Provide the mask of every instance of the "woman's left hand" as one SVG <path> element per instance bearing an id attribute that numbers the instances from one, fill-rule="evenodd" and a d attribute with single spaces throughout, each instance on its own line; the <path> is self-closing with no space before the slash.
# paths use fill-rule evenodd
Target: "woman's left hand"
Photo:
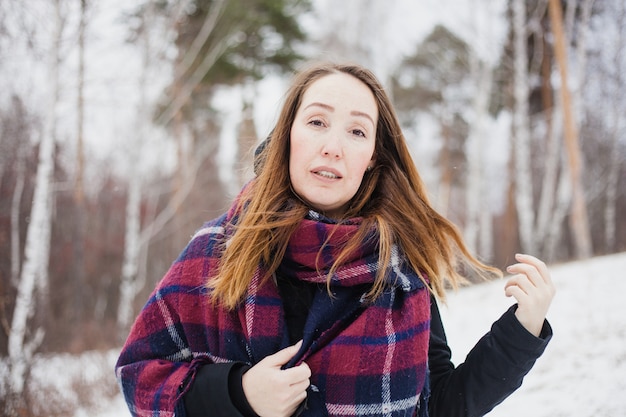
<path id="1" fill-rule="evenodd" d="M 515 315 L 522 325 L 531 333 L 536 336 L 540 335 L 547 312 L 556 292 L 556 289 L 553 283 L 548 269 L 544 262 L 532 256 L 518 253 L 515 258 L 519 262 L 506 268 L 508 272 L 514 275 L 507 281 L 505 287 L 505 295 L 508 297 L 512 296 L 517 300 L 518 306 Z"/>

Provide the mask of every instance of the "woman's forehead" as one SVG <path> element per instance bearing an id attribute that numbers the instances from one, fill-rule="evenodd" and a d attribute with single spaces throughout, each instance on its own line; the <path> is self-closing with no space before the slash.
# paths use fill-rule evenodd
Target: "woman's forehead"
<path id="1" fill-rule="evenodd" d="M 299 104 L 299 110 L 314 106 L 331 110 L 336 110 L 339 108 L 347 108 L 356 115 L 364 116 L 370 119 L 374 124 L 378 117 L 378 106 L 374 95 L 368 85 L 359 79 L 349 74 L 341 73 L 332 73 L 323 76 L 312 82 L 304 92 Z"/>

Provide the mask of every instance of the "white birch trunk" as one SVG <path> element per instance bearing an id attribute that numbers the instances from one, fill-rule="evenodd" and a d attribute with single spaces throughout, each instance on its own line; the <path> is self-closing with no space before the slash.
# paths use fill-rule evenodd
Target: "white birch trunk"
<path id="1" fill-rule="evenodd" d="M 493 249 L 491 245 L 491 213 L 489 209 L 484 170 L 485 162 L 484 156 L 486 132 L 486 121 L 488 117 L 489 94 L 491 90 L 492 76 L 492 71 L 488 64 L 480 61 L 478 57 L 473 56 L 471 64 L 473 76 L 477 87 L 474 94 L 473 107 L 473 122 L 470 127 L 470 131 L 466 147 L 468 170 L 466 199 L 467 209 L 467 221 L 465 229 L 465 239 L 470 249 L 478 252 L 483 259 L 490 260 L 493 255 Z"/>
<path id="2" fill-rule="evenodd" d="M 578 26 L 578 31 L 576 35 L 576 48 L 574 52 L 577 64 L 576 81 L 572 89 L 572 97 L 575 120 L 579 127 L 583 119 L 583 101 L 582 94 L 585 83 L 587 64 L 587 42 L 589 31 L 592 9 L 594 0 L 583 0 L 580 22 Z M 619 42 L 623 42 L 621 38 Z"/>
<path id="3" fill-rule="evenodd" d="M 17 289 L 17 294 L 8 339 L 8 349 L 10 368 L 9 383 L 10 395 L 10 407 L 15 405 L 11 400 L 22 401 L 22 396 L 26 383 L 26 376 L 35 351 L 43 339 L 43 330 L 29 331 L 29 319 L 34 315 L 37 304 L 36 289 L 47 288 L 47 268 L 49 260 L 49 248 L 51 212 L 51 182 L 54 165 L 54 148 L 56 125 L 56 114 L 59 92 L 59 53 L 62 25 L 60 4 L 58 0 L 55 4 L 55 21 L 48 73 L 50 93 L 39 150 L 39 155 L 30 220 L 26 236 L 24 261 Z M 15 413 L 12 408 L 8 413 Z"/>
<path id="4" fill-rule="evenodd" d="M 618 185 L 620 165 L 620 153 L 618 149 L 618 141 L 620 128 L 619 125 L 619 119 L 615 121 L 616 125 L 613 129 L 611 141 L 611 147 L 612 149 L 606 186 L 606 200 L 604 212 L 604 223 L 605 249 L 609 254 L 615 250 L 617 234 L 616 217 L 616 212 L 618 193 Z"/>
<path id="5" fill-rule="evenodd" d="M 26 144 L 21 144 L 18 150 L 16 174 L 16 182 L 13 194 L 11 206 L 11 282 L 13 286 L 17 287 L 19 282 L 21 266 L 21 245 L 19 221 L 22 196 L 24 187 L 25 177 L 24 155 L 23 148 Z"/>
<path id="6" fill-rule="evenodd" d="M 568 166 L 563 153 L 560 139 L 563 134 L 563 118 L 562 101 L 558 94 L 553 111 L 554 117 L 552 123 L 547 152 L 546 172 L 543 183 L 542 194 L 539 206 L 536 231 L 541 240 L 546 262 L 551 262 L 557 258 L 557 248 L 563 233 L 564 221 L 571 207 L 572 193 L 571 182 Z"/>
<path id="7" fill-rule="evenodd" d="M 515 160 L 515 199 L 519 223 L 519 234 L 522 251 L 532 254 L 536 252 L 534 232 L 533 189 L 532 182 L 530 152 L 530 134 L 528 100 L 529 96 L 529 83 L 527 65 L 528 60 L 527 47 L 526 9 L 525 0 L 513 0 L 514 63 L 514 88 L 513 141 Z"/>
<path id="8" fill-rule="evenodd" d="M 612 103 L 610 111 L 612 114 L 612 127 L 610 130 L 611 139 L 610 137 L 611 157 L 609 163 L 606 187 L 606 200 L 604 214 L 604 235 L 605 239 L 604 243 L 605 249 L 609 253 L 615 250 L 617 227 L 616 223 L 618 191 L 618 186 L 620 167 L 619 139 L 624 115 L 620 101 L 623 99 L 619 93 L 623 85 L 623 70 L 624 38 L 626 35 L 624 28 L 626 21 L 626 6 L 621 1 L 617 16 L 617 28 L 618 32 L 615 46 L 614 47 L 613 66 L 615 70 L 615 80 L 614 85 L 617 87 L 612 95 Z"/>
<path id="9" fill-rule="evenodd" d="M 617 208 L 618 187 L 620 164 L 620 154 L 617 148 L 618 133 L 620 129 L 617 126 L 613 134 L 611 158 L 609 162 L 609 171 L 606 182 L 606 204 L 604 207 L 604 248 L 607 253 L 611 253 L 616 249 L 615 244 L 617 240 Z"/>
<path id="10" fill-rule="evenodd" d="M 46 309 L 48 305 L 49 287 L 48 273 L 49 269 L 50 253 L 51 238 L 52 220 L 54 216 L 54 202 L 52 184 L 52 173 L 51 171 L 50 182 L 50 188 L 47 194 L 47 217 L 40 230 L 37 238 L 41 241 L 40 253 L 42 254 L 41 258 L 38 264 L 39 268 L 39 274 L 37 274 L 36 286 L 36 290 L 38 306 L 40 311 Z M 54 168 L 54 147 L 53 145 L 52 165 Z M 44 310 L 41 314 L 45 314 Z"/>
<path id="11" fill-rule="evenodd" d="M 117 318 L 118 328 L 120 332 L 120 339 L 126 333 L 133 317 L 134 312 L 133 307 L 133 302 L 138 291 L 136 281 L 138 270 L 140 247 L 140 215 L 141 193 L 141 182 L 139 174 L 131 175 L 126 210 L 126 228 L 124 246 L 124 257 L 120 287 L 120 297 L 118 307 Z"/>
<path id="12" fill-rule="evenodd" d="M 255 145 L 258 141 L 254 119 L 254 102 L 256 94 L 255 86 L 253 81 L 249 81 L 244 87 L 242 102 L 243 100 L 241 120 L 238 129 L 237 146 L 237 150 L 235 168 L 237 171 L 237 191 L 254 176 L 253 168 L 254 164 L 253 158 Z"/>
<path id="13" fill-rule="evenodd" d="M 562 124 L 563 122 L 561 100 L 557 98 L 552 112 L 552 119 L 550 123 L 550 131 L 548 135 L 548 141 L 546 145 L 545 158 L 545 173 L 542 183 L 540 199 L 538 205 L 536 229 L 537 242 L 543 242 L 551 230 L 550 225 L 554 220 L 555 210 L 554 212 L 559 175 L 559 169 L 561 161 L 561 137 L 563 133 Z M 560 221 L 558 224 L 560 230 Z M 553 224 L 552 227 L 557 226 Z"/>
<path id="14" fill-rule="evenodd" d="M 493 223 L 493 219 L 488 198 L 485 198 L 481 200 L 483 208 L 480 212 L 479 223 L 480 221 L 479 240 L 480 244 L 479 245 L 478 252 L 484 261 L 489 262 L 493 261 L 494 257 L 494 246 Z M 482 189 L 485 190 L 485 195 L 489 194 L 486 189 L 485 176 L 483 173 Z"/>
<path id="15" fill-rule="evenodd" d="M 134 301 L 137 294 L 142 290 L 145 283 L 148 247 L 151 240 L 176 214 L 179 207 L 192 190 L 197 171 L 207 155 L 215 151 L 213 141 L 206 141 L 190 155 L 185 166 L 180 167 L 184 174 L 181 180 L 181 185 L 165 207 L 157 213 L 153 213 L 151 221 L 142 223 L 141 215 L 142 191 L 142 173 L 139 167 L 142 150 L 151 134 L 151 107 L 148 101 L 149 74 L 155 64 L 150 31 L 144 31 L 140 40 L 143 44 L 143 67 L 138 86 L 140 99 L 138 104 L 134 131 L 135 137 L 134 155 L 130 155 L 131 161 L 131 171 L 129 179 L 129 188 L 126 212 L 126 229 L 124 247 L 124 258 L 120 286 L 120 296 L 117 314 L 117 325 L 119 337 L 123 339 L 126 334 L 134 316 Z M 170 106 L 177 103 L 176 98 Z M 149 21 L 151 16 L 144 17 Z M 209 60 L 216 57 L 212 54 Z M 165 116 L 168 121 L 170 116 Z M 205 59 L 204 63 L 209 62 Z"/>
<path id="16" fill-rule="evenodd" d="M 83 173 L 84 169 L 84 108 L 85 110 L 84 101 L 85 67 L 85 35 L 87 23 L 87 0 L 81 0 L 78 40 L 78 73 L 77 80 L 78 84 L 77 93 L 77 131 L 76 154 L 76 168 L 74 194 L 74 199 L 80 210 L 82 210 L 83 199 L 84 195 Z M 80 258 L 78 262 L 84 262 Z"/>
<path id="17" fill-rule="evenodd" d="M 124 254 L 120 286 L 120 295 L 117 314 L 117 324 L 119 339 L 123 341 L 134 315 L 134 298 L 140 290 L 137 281 L 141 248 L 141 190 L 142 182 L 141 178 L 140 161 L 146 138 L 146 125 L 150 123 L 148 115 L 149 111 L 147 101 L 147 82 L 149 67 L 151 60 L 151 49 L 150 34 L 148 29 L 144 29 L 139 40 L 143 43 L 143 65 L 138 85 L 139 99 L 136 116 L 134 134 L 136 143 L 129 155 L 129 185 L 126 209 L 125 224 Z M 143 18 L 150 21 L 151 15 Z"/>
<path id="18" fill-rule="evenodd" d="M 564 221 L 570 209 L 572 197 L 572 188 L 568 164 L 563 160 L 561 164 L 563 168 L 560 176 L 559 183 L 556 193 L 556 201 L 552 216 L 548 226 L 547 233 L 544 245 L 545 261 L 552 262 L 557 256 L 557 250 L 560 240 L 563 227 Z"/>

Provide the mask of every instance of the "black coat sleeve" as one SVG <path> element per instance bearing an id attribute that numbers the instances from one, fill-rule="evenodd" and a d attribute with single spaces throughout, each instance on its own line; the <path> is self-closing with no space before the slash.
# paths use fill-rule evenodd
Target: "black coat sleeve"
<path id="1" fill-rule="evenodd" d="M 199 369 L 189 390 L 184 397 L 184 404 L 187 417 L 258 417 L 247 402 L 241 383 L 243 374 L 249 369 L 248 365 L 241 363 L 206 364 Z"/>
<path id="2" fill-rule="evenodd" d="M 552 336 L 552 329 L 546 320 L 539 337 L 535 337 L 522 326 L 515 316 L 516 304 L 508 310 L 492 326 L 490 331 L 482 337 L 469 353 L 463 363 L 456 367 L 451 361 L 451 354 L 436 301 L 431 299 L 431 327 L 429 351 L 429 360 L 431 391 L 429 402 L 430 417 L 474 417 L 483 416 L 500 403 L 520 386 L 524 377 L 530 370 L 538 357 L 540 357 Z"/>

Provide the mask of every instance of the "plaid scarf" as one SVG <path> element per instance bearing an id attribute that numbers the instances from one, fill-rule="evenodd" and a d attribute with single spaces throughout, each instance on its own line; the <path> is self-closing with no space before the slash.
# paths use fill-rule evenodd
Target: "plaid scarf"
<path id="1" fill-rule="evenodd" d="M 365 297 L 375 277 L 378 265 L 376 233 L 371 236 L 332 276 L 330 286 L 333 296 L 329 297 L 325 286 L 316 293 L 305 325 L 302 348 L 286 367 L 306 361 L 312 371 L 311 384 L 302 416 L 427 416 L 428 378 L 428 350 L 430 311 L 429 293 L 415 272 L 409 269 L 396 248 L 386 275 L 387 288 L 374 302 L 368 302 Z M 188 390 L 199 367 L 207 364 L 240 361 L 252 365 L 289 345 L 282 303 L 276 284 L 273 280 L 261 281 L 264 270 L 260 266 L 254 275 L 245 300 L 238 309 L 230 311 L 211 306 L 205 284 L 206 277 L 216 270 L 222 244 L 229 238 L 236 215 L 232 210 L 204 226 L 196 234 L 156 288 L 134 324 L 116 365 L 116 373 L 130 410 L 134 416 L 185 416 L 182 395 Z M 361 225 L 358 218 L 338 225 L 311 210 L 293 235 L 278 273 L 282 276 L 318 283 L 326 282 L 327 273 L 343 243 Z"/>

